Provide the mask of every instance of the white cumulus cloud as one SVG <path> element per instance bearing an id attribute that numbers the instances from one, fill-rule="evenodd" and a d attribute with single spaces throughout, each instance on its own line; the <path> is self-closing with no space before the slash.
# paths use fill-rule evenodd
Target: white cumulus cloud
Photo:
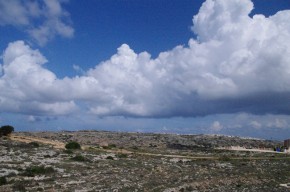
<path id="1" fill-rule="evenodd" d="M 210 131 L 211 130 L 215 132 L 218 132 L 222 130 L 223 129 L 223 125 L 220 125 L 222 124 L 218 121 L 214 121 L 210 127 Z"/>
<path id="2" fill-rule="evenodd" d="M 197 36 L 197 40 L 190 39 L 187 46 L 178 46 L 169 51 L 160 53 L 158 57 L 153 60 L 148 52 L 136 53 L 126 44 L 121 45 L 113 56 L 108 60 L 101 63 L 81 76 L 60 79 L 42 65 L 47 61 L 38 50 L 33 50 L 21 41 L 9 44 L 3 55 L 2 74 L 0 78 L 0 109 L 22 113 L 66 114 L 77 108 L 86 112 L 102 116 L 112 116 L 117 115 L 151 117 L 194 116 L 214 114 L 243 112 L 259 114 L 272 113 L 290 114 L 290 108 L 285 103 L 289 104 L 290 88 L 290 22 L 290 11 L 286 10 L 269 17 L 261 15 L 249 16 L 254 4 L 249 0 L 207 0 L 202 6 L 198 14 L 193 17 L 193 30 Z M 52 15 L 58 15 L 61 8 L 55 4 L 48 5 Z"/>
<path id="3" fill-rule="evenodd" d="M 46 69 L 42 65 L 47 61 L 38 50 L 32 50 L 27 44 L 26 46 L 22 40 L 9 44 L 3 55 L 3 65 L 1 65 L 3 69 L 3 73 L 0 79 L 0 111 L 5 112 L 13 112 L 38 115 L 45 114 L 53 115 L 66 114 L 73 112 L 75 110 L 76 106 L 73 100 L 62 101 L 57 95 L 59 93 L 51 93 L 55 96 L 51 96 L 50 89 L 56 85 L 56 77 L 54 73 Z"/>
<path id="4" fill-rule="evenodd" d="M 250 126 L 256 129 L 260 129 L 262 126 L 262 124 L 257 121 L 251 121 L 250 124 Z"/>
<path id="5" fill-rule="evenodd" d="M 64 1 L 58 0 L 28 0 L 24 1 L 20 0 L 0 0 L 0 26 L 11 25 L 18 27 L 22 27 L 39 45 L 45 45 L 48 41 L 52 39 L 57 35 L 68 38 L 72 37 L 74 33 L 74 30 L 71 25 L 69 17 L 69 13 L 62 8 L 61 5 Z"/>

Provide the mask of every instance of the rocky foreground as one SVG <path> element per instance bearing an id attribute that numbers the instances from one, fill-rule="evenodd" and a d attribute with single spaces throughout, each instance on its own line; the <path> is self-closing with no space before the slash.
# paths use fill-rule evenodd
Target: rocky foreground
<path id="1" fill-rule="evenodd" d="M 0 137 L 0 191 L 113 191 L 163 191 L 167 192 L 178 191 L 289 191 L 286 187 L 280 185 L 290 183 L 290 155 L 283 153 L 269 153 L 246 151 L 233 151 L 216 149 L 220 147 L 241 146 L 249 148 L 271 149 L 282 144 L 279 142 L 210 135 L 180 135 L 158 134 L 124 133 L 93 131 L 80 131 L 76 132 L 43 132 L 31 133 L 27 132 L 15 133 L 10 137 Z M 68 150 L 63 147 L 70 141 L 77 141 L 83 148 L 79 150 Z"/>

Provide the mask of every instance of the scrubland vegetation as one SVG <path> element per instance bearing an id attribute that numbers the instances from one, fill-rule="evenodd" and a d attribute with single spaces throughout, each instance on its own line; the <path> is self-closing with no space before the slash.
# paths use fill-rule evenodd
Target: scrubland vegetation
<path id="1" fill-rule="evenodd" d="M 217 150 L 216 147 L 230 145 L 241 145 L 249 147 L 267 147 L 272 148 L 281 144 L 280 142 L 248 139 L 243 139 L 236 137 L 231 137 L 208 135 L 179 135 L 128 133 L 94 132 L 81 131 L 79 132 L 65 132 L 51 133 L 47 132 L 31 133 L 12 133 L 20 138 L 40 138 L 64 143 L 63 148 L 54 148 L 54 146 L 39 142 L 23 143 L 12 139 L 0 139 L 0 191 L 112 191 L 162 191 L 166 192 L 177 191 L 219 191 L 223 192 L 232 191 L 287 191 L 286 187 L 279 186 L 281 184 L 290 182 L 290 161 L 289 154 L 279 153 L 267 153 L 244 151 Z"/>

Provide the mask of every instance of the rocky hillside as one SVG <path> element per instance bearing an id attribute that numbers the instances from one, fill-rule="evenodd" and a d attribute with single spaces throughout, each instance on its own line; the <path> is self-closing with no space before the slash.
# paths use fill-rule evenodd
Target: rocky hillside
<path id="1" fill-rule="evenodd" d="M 128 133 L 118 132 L 96 131 L 78 131 L 74 132 L 65 131 L 61 132 L 21 132 L 16 135 L 31 136 L 49 139 L 63 142 L 67 142 L 73 140 L 85 145 L 103 145 L 114 144 L 120 147 L 136 147 L 147 148 L 147 147 L 163 149 L 171 148 L 184 149 L 207 148 L 213 148 L 235 146 L 243 146 L 249 148 L 271 148 L 282 145 L 283 142 L 258 139 L 244 138 L 236 137 L 232 136 L 214 135 L 188 135 L 166 134 L 142 133 Z"/>
<path id="2" fill-rule="evenodd" d="M 219 191 L 223 192 L 232 191 L 287 191 L 286 187 L 279 186 L 290 182 L 290 159 L 289 154 L 252 152 L 246 151 L 236 151 L 218 150 L 213 147 L 235 145 L 245 145 L 254 147 L 265 146 L 271 147 L 280 143 L 270 141 L 243 139 L 234 137 L 199 135 L 173 135 L 130 133 L 119 133 L 88 131 L 78 132 L 58 132 L 52 133 L 48 132 L 34 133 L 16 133 L 10 137 L 0 137 L 0 191 L 109 191 L 162 191 L 166 192 L 177 191 Z M 78 141 L 83 149 L 73 150 L 68 150 L 62 147 L 71 140 Z"/>

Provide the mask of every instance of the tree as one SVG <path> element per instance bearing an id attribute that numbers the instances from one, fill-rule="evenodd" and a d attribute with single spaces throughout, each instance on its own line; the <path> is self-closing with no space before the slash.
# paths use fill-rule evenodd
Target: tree
<path id="1" fill-rule="evenodd" d="M 13 127 L 9 125 L 4 125 L 6 126 L 2 126 L 0 129 L 0 135 L 2 135 L 6 136 L 10 134 L 14 131 L 14 127 Z"/>
<path id="2" fill-rule="evenodd" d="M 72 141 L 68 143 L 65 145 L 66 150 L 67 149 L 81 149 L 81 148 L 80 144 L 74 141 Z"/>

